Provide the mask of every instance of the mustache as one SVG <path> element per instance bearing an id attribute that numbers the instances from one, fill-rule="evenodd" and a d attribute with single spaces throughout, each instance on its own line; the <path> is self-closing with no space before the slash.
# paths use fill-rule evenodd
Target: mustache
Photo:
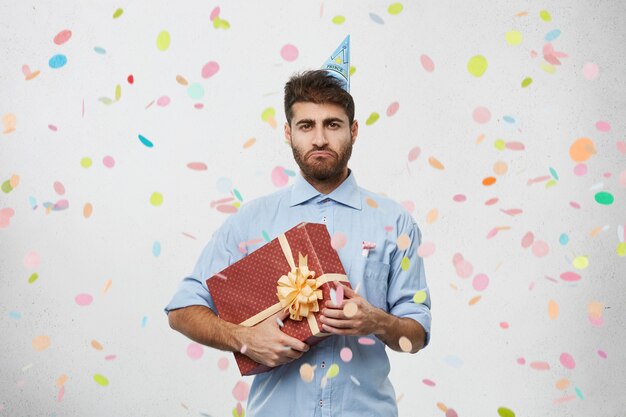
<path id="1" fill-rule="evenodd" d="M 328 147 L 329 146 L 318 147 L 314 145 L 314 147 L 305 154 L 305 158 L 307 158 L 314 152 L 319 151 L 323 151 L 332 153 L 337 159 L 338 157 L 338 156 L 337 152 L 336 152 Z"/>

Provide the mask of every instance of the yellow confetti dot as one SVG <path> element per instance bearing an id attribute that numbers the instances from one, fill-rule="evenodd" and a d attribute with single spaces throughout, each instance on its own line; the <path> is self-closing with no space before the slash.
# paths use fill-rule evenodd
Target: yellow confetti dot
<path id="1" fill-rule="evenodd" d="M 171 37 L 168 31 L 163 30 L 158 34 L 156 42 L 158 50 L 165 51 L 169 48 L 171 41 Z"/>
<path id="2" fill-rule="evenodd" d="M 577 269 L 581 270 L 587 268 L 589 264 L 589 261 L 587 256 L 579 256 L 575 258 L 573 262 L 573 266 Z"/>
<path id="3" fill-rule="evenodd" d="M 120 100 L 121 96 L 121 85 L 117 84 L 119 85 L 116 85 L 115 94 L 115 100 L 118 101 Z"/>
<path id="4" fill-rule="evenodd" d="M 114 12 L 113 17 L 114 19 L 119 18 L 123 13 L 123 9 L 119 8 Z"/>
<path id="5" fill-rule="evenodd" d="M 553 65 L 544 61 L 541 64 L 541 69 L 545 72 L 549 74 L 554 74 L 556 71 L 556 67 Z"/>
<path id="6" fill-rule="evenodd" d="M 349 72 L 350 76 L 354 75 L 356 72 L 356 67 L 352 66 L 350 66 L 350 68 Z"/>
<path id="7" fill-rule="evenodd" d="M 508 44 L 512 46 L 516 46 L 522 43 L 522 36 L 521 32 L 514 30 L 510 31 L 505 34 L 505 39 Z"/>
<path id="8" fill-rule="evenodd" d="M 104 387 L 105 387 L 109 385 L 109 382 L 107 378 L 102 375 L 99 374 L 95 374 L 93 377 L 94 381 L 98 384 Z"/>
<path id="9" fill-rule="evenodd" d="M 92 162 L 91 158 L 87 157 L 83 157 L 80 162 L 81 166 L 84 168 L 89 168 L 92 166 Z"/>
<path id="10" fill-rule="evenodd" d="M 626 256 L 626 242 L 620 242 L 617 247 L 616 249 L 616 253 L 621 257 L 622 257 Z"/>
<path id="11" fill-rule="evenodd" d="M 487 59 L 481 55 L 474 56 L 468 61 L 467 68 L 470 74 L 476 77 L 480 77 L 484 74 L 487 69 L 488 65 Z"/>
<path id="12" fill-rule="evenodd" d="M 339 15 L 336 16 L 332 18 L 332 23 L 339 25 L 344 23 L 346 20 L 347 19 L 343 16 Z"/>
<path id="13" fill-rule="evenodd" d="M 397 238 L 396 242 L 398 249 L 403 250 L 407 249 L 410 245 L 411 244 L 411 240 L 407 234 L 403 233 Z"/>
<path id="14" fill-rule="evenodd" d="M 379 119 L 380 115 L 376 112 L 372 112 L 366 121 L 366 125 L 368 125 L 368 126 L 373 124 Z"/>
<path id="15" fill-rule="evenodd" d="M 399 343 L 400 349 L 404 352 L 410 352 L 412 349 L 412 343 L 409 338 L 405 336 L 401 336 L 399 339 Z"/>
<path id="16" fill-rule="evenodd" d="M 397 15 L 401 13 L 403 9 L 403 5 L 400 3 L 392 3 L 388 8 L 388 13 L 392 15 Z"/>
<path id="17" fill-rule="evenodd" d="M 270 119 L 275 117 L 275 110 L 273 107 L 269 107 L 265 109 L 264 109 L 261 115 L 262 120 L 266 122 L 268 122 Z"/>
<path id="18" fill-rule="evenodd" d="M 329 368 L 325 377 L 329 379 L 336 377 L 339 373 L 339 366 L 336 364 L 332 364 Z"/>
<path id="19" fill-rule="evenodd" d="M 427 295 L 425 291 L 421 290 L 415 293 L 413 297 L 413 302 L 417 304 L 421 304 L 425 302 L 427 298 Z"/>
<path id="20" fill-rule="evenodd" d="M 521 85 L 523 88 L 528 87 L 532 82 L 533 81 L 531 77 L 527 77 L 522 80 Z"/>
<path id="21" fill-rule="evenodd" d="M 161 193 L 157 192 L 153 192 L 150 198 L 150 203 L 154 206 L 160 206 L 163 202 L 163 196 Z"/>
<path id="22" fill-rule="evenodd" d="M 410 259 L 406 256 L 405 255 L 402 259 L 401 263 L 401 267 L 403 271 L 405 271 L 409 269 L 411 264 Z"/>
<path id="23" fill-rule="evenodd" d="M 540 13 L 540 17 L 543 21 L 548 22 L 550 22 L 552 19 L 551 14 L 546 10 L 541 10 Z"/>
<path id="24" fill-rule="evenodd" d="M 340 56 L 337 56 L 337 59 L 336 57 L 335 61 L 337 64 L 342 64 L 342 60 Z"/>
<path id="25" fill-rule="evenodd" d="M 501 139 L 497 139 L 494 143 L 494 147 L 498 150 L 504 150 L 506 146 L 506 145 L 505 141 Z"/>

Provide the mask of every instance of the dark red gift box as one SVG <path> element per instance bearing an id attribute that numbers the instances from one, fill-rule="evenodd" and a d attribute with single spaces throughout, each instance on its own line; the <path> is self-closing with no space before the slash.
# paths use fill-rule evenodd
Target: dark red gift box
<path id="1" fill-rule="evenodd" d="M 326 300 L 330 300 L 330 289 L 333 281 L 341 281 L 342 285 L 350 286 L 343 267 L 336 251 L 332 248 L 329 234 L 325 225 L 314 223 L 301 223 L 237 262 L 206 280 L 220 318 L 232 323 L 252 326 L 290 306 L 282 306 L 278 294 L 278 280 L 283 288 L 282 293 L 296 294 L 299 290 L 289 286 L 296 267 L 307 274 L 307 270 L 315 273 L 307 282 L 315 288 L 320 290 L 322 298 L 317 300 L 320 312 Z M 319 312 L 308 312 L 304 306 L 300 322 L 289 317 L 284 321 L 283 332 L 312 346 L 321 341 L 330 334 L 321 331 L 322 325 L 319 319 Z M 254 375 L 272 369 L 258 363 L 241 353 L 235 352 L 235 358 L 242 375 Z M 312 310 L 314 303 L 304 303 Z M 300 294 L 308 294 L 309 290 L 305 289 Z"/>

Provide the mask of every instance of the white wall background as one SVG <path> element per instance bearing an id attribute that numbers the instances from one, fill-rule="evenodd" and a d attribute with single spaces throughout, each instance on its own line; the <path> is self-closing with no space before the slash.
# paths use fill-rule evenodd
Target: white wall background
<path id="1" fill-rule="evenodd" d="M 0 3 L 0 113 L 3 123 L 0 139 L 0 247 L 0 416 L 227 416 L 237 404 L 231 390 L 240 379 L 230 354 L 205 348 L 198 359 L 188 356 L 189 340 L 170 330 L 162 310 L 182 277 L 190 271 L 206 241 L 227 216 L 210 205 L 237 190 L 245 201 L 276 190 L 270 174 L 276 166 L 297 169 L 282 135 L 282 85 L 293 72 L 318 67 L 348 33 L 352 40 L 353 89 L 361 130 L 351 164 L 361 186 L 386 194 L 408 206 L 435 252 L 424 259 L 433 300 L 432 344 L 417 355 L 390 353 L 401 416 L 499 416 L 503 406 L 518 416 L 624 416 L 626 379 L 625 320 L 626 258 L 617 253 L 626 220 L 626 112 L 625 3 L 620 1 L 466 2 L 404 2 L 400 14 L 389 14 L 390 1 L 201 2 L 141 1 L 66 2 L 5 0 Z M 587 174 L 576 175 L 569 148 L 581 136 L 592 139 L 596 151 L 586 162 Z M 557 28 L 561 34 L 550 44 L 568 55 L 548 73 L 542 53 L 546 35 Z M 476 78 L 466 70 L 470 57 L 481 54 L 489 61 L 485 75 Z M 537 256 L 521 242 L 528 231 L 549 247 L 546 256 Z M 473 266 L 469 277 L 460 278 L 452 262 L 458 252 Z M 203 98 L 192 99 L 176 75 L 205 87 Z M 209 15 L 217 7 L 230 29 L 214 29 Z M 495 149 L 496 140 L 524 143 L 524 151 Z M 476 123 L 472 112 L 481 105 L 492 113 L 487 123 Z M 219 63 L 219 72 L 206 80 L 200 71 L 209 60 Z M 157 35 L 166 29 L 172 40 L 166 51 L 157 49 Z M 284 60 L 280 50 L 289 43 L 299 50 L 297 60 Z M 472 281 L 481 272 L 489 277 L 489 286 L 478 292 Z M 523 35 L 521 45 L 509 45 L 504 35 L 515 29 Z M 260 117 L 269 106 L 276 110 L 276 129 Z M 48 62 L 56 54 L 66 55 L 68 64 L 53 70 Z M 612 205 L 599 204 L 593 197 L 601 191 L 614 195 Z M 66 210 L 46 210 L 45 203 L 67 199 Z M 73 36 L 60 46 L 52 40 L 66 28 Z M 581 280 L 569 283 L 559 277 L 568 270 L 580 274 Z M 423 54 L 433 59 L 434 71 L 428 73 L 419 61 Z M 116 84 L 122 89 L 119 100 L 107 106 L 99 98 L 115 99 Z M 586 62 L 598 65 L 598 76 L 583 72 Z M 82 307 L 74 298 L 88 293 L 93 302 Z M 164 196 L 160 207 L 149 203 L 154 191 Z M 171 99 L 168 106 L 148 105 L 164 95 Z M 187 168 L 190 162 L 206 163 L 204 172 Z M 41 73 L 26 81 L 22 66 Z M 387 107 L 399 102 L 399 112 L 387 117 Z M 155 144 L 151 149 L 139 142 L 140 133 Z M 373 125 L 364 123 L 374 111 L 381 116 Z M 408 160 L 414 146 L 422 150 L 417 160 Z M 446 167 L 437 170 L 428 161 L 432 156 Z M 219 358 L 228 358 L 228 370 L 218 369 Z M 97 373 L 110 382 L 104 387 L 93 379 Z M 498 181 L 489 187 L 481 184 L 490 175 Z M 550 12 L 551 22 L 540 19 L 541 9 Z M 107 155 L 115 161 L 111 169 L 102 163 Z M 82 158 L 91 158 L 92 167 L 81 167 Z M 90 217 L 83 213 L 87 202 L 94 208 Z M 457 193 L 467 196 L 463 203 L 452 200 Z M 520 85 L 526 76 L 534 81 L 527 88 Z M 495 227 L 503 227 L 494 237 L 486 238 Z M 509 168 L 495 175 L 495 164 Z M 515 217 L 501 211 L 522 209 Z M 547 177 L 528 186 L 529 179 Z"/>

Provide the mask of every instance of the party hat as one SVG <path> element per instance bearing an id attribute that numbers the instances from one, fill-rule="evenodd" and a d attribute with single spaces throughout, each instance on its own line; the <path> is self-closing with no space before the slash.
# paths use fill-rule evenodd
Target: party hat
<path id="1" fill-rule="evenodd" d="M 340 80 L 344 89 L 349 92 L 350 88 L 350 36 L 349 34 L 330 56 L 326 61 L 322 67 L 322 69 L 329 71 L 329 73 Z"/>

